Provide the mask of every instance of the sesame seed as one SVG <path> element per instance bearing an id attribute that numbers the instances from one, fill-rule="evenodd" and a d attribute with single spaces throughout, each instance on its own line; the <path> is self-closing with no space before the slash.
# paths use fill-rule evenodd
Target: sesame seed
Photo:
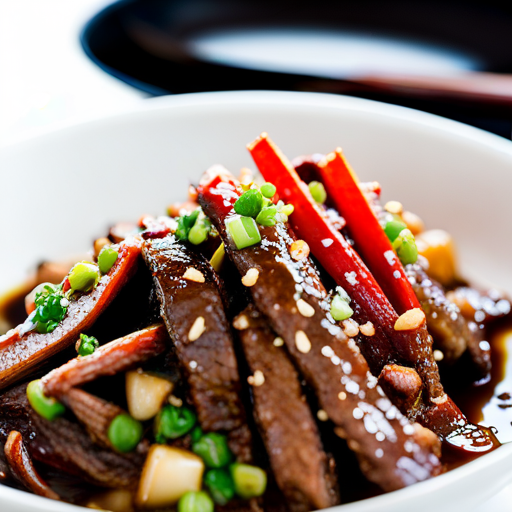
<path id="1" fill-rule="evenodd" d="M 295 343 L 298 350 L 302 353 L 308 353 L 311 349 L 311 343 L 305 332 L 301 330 L 300 330 L 296 332 L 295 337 Z"/>
<path id="2" fill-rule="evenodd" d="M 343 328 L 343 330 L 346 336 L 351 337 L 356 337 L 359 332 L 359 325 L 352 319 L 347 319 L 342 322 Z"/>
<path id="3" fill-rule="evenodd" d="M 300 299 L 296 302 L 298 310 L 302 316 L 306 317 L 310 317 L 314 316 L 315 312 L 314 308 L 312 306 L 302 299 Z"/>
<path id="4" fill-rule="evenodd" d="M 444 358 L 444 353 L 440 350 L 434 350 L 433 353 L 434 359 L 437 361 L 442 361 Z"/>
<path id="5" fill-rule="evenodd" d="M 205 282 L 205 278 L 203 274 L 198 270 L 192 267 L 188 267 L 183 276 L 183 278 L 188 280 L 190 281 L 194 281 L 199 283 L 203 283 Z"/>
<path id="6" fill-rule="evenodd" d="M 273 344 L 275 347 L 279 347 L 283 346 L 284 342 L 284 340 L 280 337 L 276 337 L 273 342 Z"/>
<path id="7" fill-rule="evenodd" d="M 327 239 L 322 239 L 321 242 L 324 247 L 327 248 L 333 244 L 333 239 L 329 238 L 325 238 Z"/>
<path id="8" fill-rule="evenodd" d="M 189 366 L 192 369 L 196 369 L 198 365 L 196 361 L 192 360 L 194 361 L 190 361 Z"/>
<path id="9" fill-rule="evenodd" d="M 247 271 L 247 272 L 242 278 L 242 284 L 247 287 L 250 287 L 256 284 L 257 281 L 259 276 L 259 272 L 256 268 L 252 268 Z"/>
<path id="10" fill-rule="evenodd" d="M 321 421 L 328 421 L 329 418 L 328 415 L 325 410 L 321 409 L 319 409 L 317 413 L 317 418 Z"/>
<path id="11" fill-rule="evenodd" d="M 242 314 L 236 317 L 233 322 L 233 327 L 237 330 L 244 330 L 248 328 L 249 326 L 249 321 L 246 315 Z"/>
<path id="12" fill-rule="evenodd" d="M 399 317 L 395 323 L 394 329 L 398 331 L 411 330 L 418 328 L 424 322 L 426 318 L 424 313 L 422 309 L 418 308 L 414 308 L 407 311 Z"/>
<path id="13" fill-rule="evenodd" d="M 198 317 L 197 317 L 189 331 L 188 336 L 189 341 L 194 341 L 198 339 L 204 332 L 206 330 L 205 325 L 205 321 L 204 317 L 200 316 Z"/>
<path id="14" fill-rule="evenodd" d="M 369 321 L 359 326 L 359 329 L 363 335 L 368 336 L 372 336 L 375 334 L 375 330 L 374 326 L 372 322 Z"/>
<path id="15" fill-rule="evenodd" d="M 343 391 L 341 391 L 338 395 L 338 399 L 342 401 L 346 399 L 347 398 L 347 394 Z"/>

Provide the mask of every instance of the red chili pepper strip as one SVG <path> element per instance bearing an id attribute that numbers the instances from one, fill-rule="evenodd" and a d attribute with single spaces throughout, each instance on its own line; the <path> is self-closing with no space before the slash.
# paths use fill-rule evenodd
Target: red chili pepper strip
<path id="1" fill-rule="evenodd" d="M 340 149 L 329 154 L 323 159 L 318 164 L 322 181 L 332 202 L 338 211 L 346 221 L 359 253 L 370 269 L 398 314 L 402 314 L 408 310 L 421 307 L 419 302 L 406 275 L 402 264 L 396 255 L 388 238 L 359 187 L 356 177 L 346 161 Z"/>
<path id="2" fill-rule="evenodd" d="M 141 251 L 141 240 L 137 238 L 130 238 L 120 244 L 118 258 L 111 270 L 101 278 L 97 286 L 92 292 L 83 295 L 77 300 L 71 300 L 66 316 L 52 333 L 42 334 L 32 331 L 20 335 L 20 326 L 0 338 L 0 390 L 29 374 L 38 365 L 48 358 L 74 343 L 81 332 L 86 331 L 110 303 L 135 272 Z"/>

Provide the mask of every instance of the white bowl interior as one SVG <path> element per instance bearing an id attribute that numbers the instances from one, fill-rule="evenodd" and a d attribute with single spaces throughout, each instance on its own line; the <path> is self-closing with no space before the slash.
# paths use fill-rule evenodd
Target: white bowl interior
<path id="1" fill-rule="evenodd" d="M 442 227 L 453 234 L 457 242 L 463 274 L 484 284 L 492 284 L 512 294 L 512 273 L 509 266 L 512 243 L 508 223 L 512 218 L 512 202 L 509 197 L 512 184 L 512 143 L 473 128 L 415 111 L 358 99 L 298 93 L 244 92 L 193 95 L 145 101 L 138 109 L 109 118 L 69 127 L 0 148 L 0 172 L 3 195 L 0 205 L 0 229 L 4 235 L 0 255 L 0 291 L 17 284 L 40 259 L 58 259 L 90 249 L 93 238 L 103 235 L 114 221 L 135 220 L 143 213 L 163 214 L 167 205 L 185 197 L 188 184 L 214 163 L 221 163 L 236 172 L 243 166 L 254 167 L 245 145 L 265 130 L 288 156 L 331 151 L 340 145 L 361 178 L 381 182 L 385 199 L 396 199 L 423 218 L 429 227 Z M 442 502 L 481 478 L 487 482 L 487 492 L 477 495 L 483 499 L 511 479 L 503 468 L 512 462 L 512 450 L 510 446 L 448 475 L 402 491 L 345 507 L 347 511 L 374 511 L 386 504 L 397 510 L 445 509 Z M 0 502 L 19 503 L 9 510 L 38 510 L 40 499 L 23 494 L 17 502 L 18 493 L 0 488 Z M 466 490 L 459 498 L 475 505 L 479 499 Z"/>

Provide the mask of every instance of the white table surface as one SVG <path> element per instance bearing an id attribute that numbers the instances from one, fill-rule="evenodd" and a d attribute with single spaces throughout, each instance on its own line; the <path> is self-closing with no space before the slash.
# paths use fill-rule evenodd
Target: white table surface
<path id="1" fill-rule="evenodd" d="M 86 57 L 79 43 L 78 36 L 85 22 L 109 2 L 102 0 L 0 0 L 0 143 L 64 122 L 82 118 L 93 117 L 124 108 L 142 100 L 145 95 L 102 71 Z M 473 512 L 512 512 L 512 485 L 485 504 Z"/>

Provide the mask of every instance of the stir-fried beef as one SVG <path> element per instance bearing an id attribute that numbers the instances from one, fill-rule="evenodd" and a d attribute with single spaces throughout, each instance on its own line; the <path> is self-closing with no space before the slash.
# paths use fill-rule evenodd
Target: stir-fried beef
<path id="1" fill-rule="evenodd" d="M 140 240 L 132 239 L 120 245 L 118 259 L 109 273 L 103 276 L 94 290 L 75 301 L 71 301 L 66 316 L 52 333 L 42 334 L 32 331 L 23 334 L 22 325 L 0 337 L 0 389 L 20 380 L 44 361 L 56 353 L 73 344 L 78 338 L 80 333 L 88 329 L 95 321 L 130 278 L 136 269 L 140 252 Z"/>
<path id="2" fill-rule="evenodd" d="M 24 440 L 28 453 L 33 459 L 72 475 L 76 475 L 93 484 L 112 488 L 125 487 L 136 485 L 141 471 L 144 457 L 137 453 L 122 455 L 107 449 L 103 449 L 94 443 L 88 434 L 76 423 L 64 418 L 49 421 L 36 414 L 28 403 L 26 395 L 26 385 L 22 385 L 5 392 L 0 398 L 0 443 L 5 444 L 11 431 L 16 430 L 20 432 Z"/>
<path id="3" fill-rule="evenodd" d="M 254 407 L 253 412 L 266 447 L 277 483 L 288 501 L 291 512 L 306 512 L 310 510 L 330 507 L 339 503 L 335 477 L 331 472 L 328 459 L 323 449 L 316 424 L 302 391 L 297 372 L 289 360 L 284 347 L 277 348 L 273 343 L 276 336 L 268 327 L 265 320 L 258 311 L 248 307 L 235 321 L 247 362 L 252 373 Z"/>
<path id="4" fill-rule="evenodd" d="M 213 191 L 207 187 L 214 175 L 220 173 L 217 168 L 205 178 L 198 190 L 200 202 L 205 212 L 214 223 L 226 246 L 226 251 L 243 277 L 251 269 L 258 270 L 258 279 L 249 287 L 255 304 L 266 317 L 275 332 L 283 338 L 290 353 L 303 375 L 315 390 L 320 405 L 337 429 L 337 433 L 347 439 L 349 447 L 357 454 L 362 468 L 367 477 L 387 490 L 396 489 L 437 474 L 442 470 L 436 454 L 439 442 L 434 435 L 417 436 L 423 429 L 410 423 L 387 399 L 370 372 L 355 343 L 350 341 L 325 313 L 328 309 L 327 294 L 314 268 L 307 257 L 297 262 L 290 257 L 289 247 L 294 239 L 284 224 L 261 228 L 262 244 L 235 251 L 223 223 L 232 210 L 234 188 L 227 182 Z M 212 197 L 219 197 L 222 205 L 215 201 Z"/>
<path id="5" fill-rule="evenodd" d="M 190 250 L 173 235 L 160 239 L 149 239 L 144 242 L 143 255 L 154 276 L 157 292 L 161 305 L 161 314 L 177 350 L 177 354 L 187 375 L 192 402 L 196 409 L 201 426 L 206 431 L 223 431 L 227 433 L 231 449 L 241 461 L 251 461 L 251 434 L 246 422 L 245 411 L 240 397 L 241 389 L 237 365 L 230 328 L 225 315 L 217 278 L 211 266 L 202 256 Z"/>
<path id="6" fill-rule="evenodd" d="M 56 500 L 60 499 L 58 495 L 53 491 L 37 472 L 29 455 L 24 445 L 22 437 L 20 433 L 16 431 L 11 431 L 4 446 L 4 452 L 12 472 L 21 483 L 35 494 Z"/>

